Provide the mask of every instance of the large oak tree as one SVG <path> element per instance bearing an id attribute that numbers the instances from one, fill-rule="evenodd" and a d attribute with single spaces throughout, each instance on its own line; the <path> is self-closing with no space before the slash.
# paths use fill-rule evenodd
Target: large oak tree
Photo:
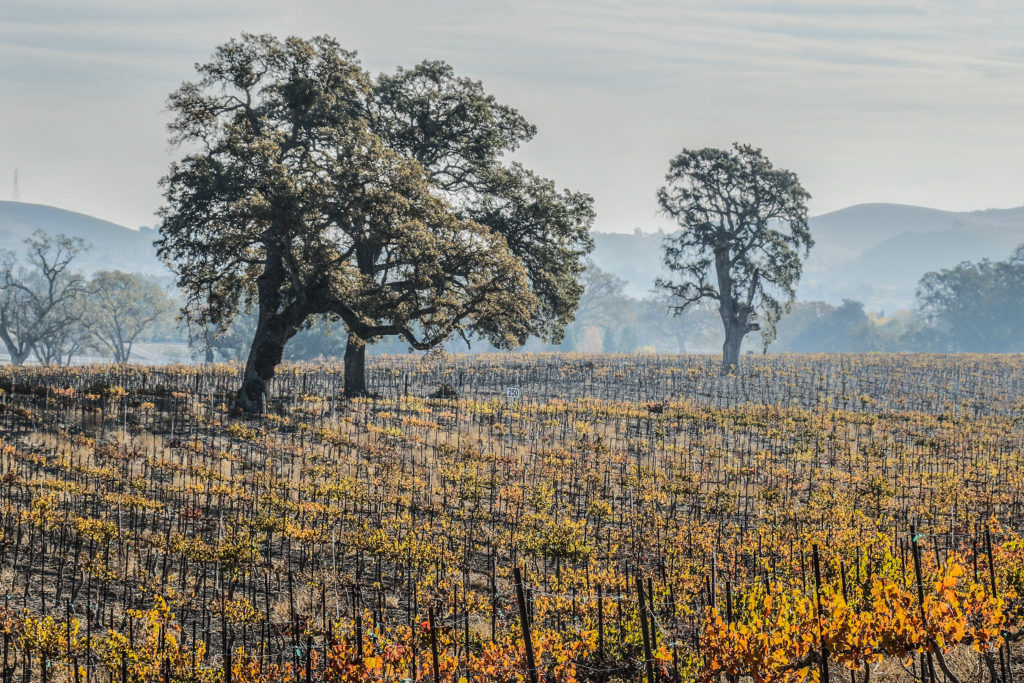
<path id="1" fill-rule="evenodd" d="M 267 388 L 289 339 L 319 316 L 343 320 L 350 334 L 346 357 L 345 389 L 348 395 L 365 394 L 365 344 L 383 336 L 398 335 L 414 349 L 429 349 L 454 334 L 479 337 L 501 348 L 522 344 L 530 334 L 557 340 L 579 299 L 582 261 L 592 246 L 587 232 L 594 216 L 589 196 L 555 190 L 553 183 L 501 158 L 533 135 L 534 129 L 515 110 L 497 103 L 476 81 L 455 77 L 448 65 L 434 61 L 373 79 L 361 67 L 355 57 L 326 36 L 308 40 L 246 35 L 219 47 L 210 62 L 197 66 L 200 79 L 184 84 L 170 96 L 172 142 L 191 150 L 166 176 L 159 253 L 171 266 L 186 297 L 185 316 L 198 325 L 227 326 L 240 310 L 255 309 L 258 320 L 237 403 L 247 411 L 261 411 Z"/>
<path id="2" fill-rule="evenodd" d="M 802 258 L 806 258 L 813 243 L 808 227 L 806 201 L 810 197 L 792 171 L 775 168 L 760 149 L 736 143 L 728 150 L 709 148 L 684 150 L 671 161 L 666 184 L 657 192 L 662 211 L 677 222 L 682 230 L 664 240 L 664 263 L 673 275 L 672 279 L 658 279 L 656 285 L 672 295 L 671 309 L 678 314 L 702 300 L 716 300 L 725 335 L 722 366 L 724 372 L 737 367 L 742 339 L 750 332 L 759 330 L 766 345 L 774 338 L 777 321 L 795 297 L 795 288 L 802 271 Z"/>

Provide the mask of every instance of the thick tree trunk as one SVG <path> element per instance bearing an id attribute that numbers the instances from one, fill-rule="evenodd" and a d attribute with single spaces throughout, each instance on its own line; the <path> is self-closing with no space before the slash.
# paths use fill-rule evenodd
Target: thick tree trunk
<path id="1" fill-rule="evenodd" d="M 722 374 L 727 374 L 737 369 L 739 364 L 740 349 L 745 332 L 742 326 L 727 326 L 725 329 L 725 340 L 723 346 Z"/>
<path id="2" fill-rule="evenodd" d="M 356 335 L 349 333 L 344 359 L 344 393 L 347 398 L 367 396 L 368 392 L 366 387 L 365 366 L 366 343 Z"/>
<path id="3" fill-rule="evenodd" d="M 0 337 L 8 353 L 11 365 L 16 366 L 21 366 L 31 353 L 31 346 L 23 348 L 21 344 L 15 343 L 15 341 L 4 327 L 0 327 Z"/>
<path id="4" fill-rule="evenodd" d="M 236 399 L 236 405 L 248 414 L 261 414 L 265 412 L 268 386 L 275 373 L 276 366 L 280 364 L 285 345 L 298 329 L 289 323 L 283 316 L 275 315 L 265 316 L 261 314 L 248 357 L 242 384 Z"/>

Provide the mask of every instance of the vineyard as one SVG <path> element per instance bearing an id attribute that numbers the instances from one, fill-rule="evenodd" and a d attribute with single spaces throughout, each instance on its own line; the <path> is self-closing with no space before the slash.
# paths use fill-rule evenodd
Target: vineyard
<path id="1" fill-rule="evenodd" d="M 211 682 L 474 681 L 929 682 L 1024 680 L 1024 366 L 1024 356 L 748 356 L 737 374 L 720 377 L 718 357 L 569 356 L 379 357 L 368 362 L 369 399 L 344 400 L 341 366 L 284 365 L 273 383 L 264 418 L 248 417 L 230 409 L 241 371 L 235 366 L 0 367 L 0 619 L 2 682 Z"/>

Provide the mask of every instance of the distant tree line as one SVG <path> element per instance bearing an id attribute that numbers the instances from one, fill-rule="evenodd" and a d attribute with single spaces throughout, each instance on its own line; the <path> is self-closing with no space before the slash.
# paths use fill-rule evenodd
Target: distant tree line
<path id="1" fill-rule="evenodd" d="M 862 302 L 847 299 L 837 305 L 819 301 L 796 301 L 790 304 L 789 312 L 778 321 L 774 339 L 767 347 L 769 351 L 804 353 L 933 352 L 1020 353 L 1024 351 L 1024 244 L 1003 261 L 962 262 L 955 267 L 925 274 L 918 283 L 916 307 L 888 315 L 867 313 Z M 625 282 L 591 264 L 583 279 L 585 288 L 577 318 L 568 329 L 563 349 L 630 353 L 647 351 L 666 353 L 715 350 L 725 342 L 717 311 L 707 304 L 689 309 L 683 316 L 674 319 L 664 301 L 653 295 L 642 300 L 625 294 Z M 762 345 L 749 340 L 744 348 L 749 351 L 761 350 Z"/>
<path id="2" fill-rule="evenodd" d="M 118 271 L 98 271 L 88 278 L 75 268 L 74 260 L 86 247 L 81 240 L 38 233 L 26 240 L 23 252 L 0 254 L 0 335 L 11 362 L 68 363 L 99 357 L 129 363 L 136 342 L 191 343 L 195 361 L 245 361 L 256 326 L 256 314 L 242 311 L 225 330 L 202 328 L 188 339 L 175 317 L 177 303 L 154 278 Z M 1024 352 L 1024 244 L 1003 261 L 963 262 L 952 268 L 926 274 L 919 282 L 916 308 L 890 315 L 866 313 L 862 302 L 847 300 L 838 305 L 817 301 L 795 301 L 777 324 L 776 337 L 767 349 L 774 352 L 819 353 L 908 352 Z M 674 316 L 669 295 L 656 289 L 645 299 L 626 294 L 626 281 L 588 261 L 581 277 L 582 294 L 576 314 L 558 345 L 531 339 L 524 348 L 531 350 L 624 353 L 682 353 L 715 351 L 725 342 L 719 315 L 711 303 L 694 306 Z M 343 358 L 347 344 L 347 329 L 342 321 L 321 320 L 297 332 L 284 351 L 283 360 L 294 361 Z M 370 353 L 405 353 L 409 347 L 395 339 L 372 344 Z M 445 344 L 452 351 L 487 351 L 496 348 L 479 340 L 472 348 L 457 340 Z M 758 351 L 762 346 L 748 339 L 746 351 Z"/>
<path id="3" fill-rule="evenodd" d="M 846 300 L 837 305 L 819 301 L 795 301 L 777 324 L 776 337 L 768 347 L 771 352 L 818 353 L 916 352 L 1024 352 L 1024 244 L 1005 261 L 964 262 L 953 268 L 926 274 L 919 283 L 917 305 L 912 309 L 889 313 L 868 313 L 860 301 Z M 532 338 L 524 348 L 528 350 L 627 353 L 672 353 L 711 352 L 722 348 L 724 336 L 719 314 L 711 303 L 694 306 L 681 315 L 673 316 L 666 294 L 654 290 L 646 299 L 628 295 L 625 281 L 589 262 L 581 280 L 584 289 L 574 321 L 568 325 L 560 344 L 547 344 Z M 287 361 L 342 357 L 347 337 L 343 323 L 320 324 L 297 333 L 285 351 Z M 243 314 L 222 334 L 212 339 L 212 350 L 217 360 L 244 360 L 256 325 L 253 314 Z M 405 353 L 409 347 L 395 341 L 371 345 L 369 353 Z M 458 341 L 449 341 L 445 347 L 454 352 L 495 350 L 484 342 L 469 347 Z M 743 349 L 757 353 L 764 347 L 754 339 L 748 339 Z"/>
<path id="4" fill-rule="evenodd" d="M 12 364 L 20 365 L 30 360 L 45 364 L 68 364 L 83 356 L 100 356 L 121 364 L 129 361 L 135 344 L 152 338 L 150 333 L 162 329 L 173 337 L 175 304 L 158 283 L 144 276 L 115 270 L 98 271 L 87 277 L 75 268 L 75 258 L 88 246 L 81 240 L 61 235 L 51 236 L 38 230 L 27 239 L 22 253 L 8 251 L 0 254 L 0 336 Z"/>
<path id="5" fill-rule="evenodd" d="M 1024 245 L 1019 245 L 1005 261 L 992 261 L 985 259 L 975 263 L 965 261 L 952 268 L 928 273 L 919 282 L 917 294 L 921 314 L 934 334 L 932 342 L 936 350 L 980 352 L 1024 352 Z"/>
<path id="6" fill-rule="evenodd" d="M 840 307 L 817 302 L 797 303 L 780 326 L 778 342 L 772 346 L 772 350 L 802 352 L 939 352 L 1024 353 L 1024 245 L 1020 245 L 1005 261 L 963 262 L 952 268 L 927 273 L 920 279 L 916 293 L 916 307 L 891 316 L 866 314 L 860 302 L 846 300 Z"/>

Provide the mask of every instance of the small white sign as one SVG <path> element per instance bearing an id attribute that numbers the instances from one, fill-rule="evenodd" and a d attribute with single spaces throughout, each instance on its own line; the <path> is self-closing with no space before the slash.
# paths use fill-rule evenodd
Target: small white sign
<path id="1" fill-rule="evenodd" d="M 521 397 L 521 391 L 519 387 L 508 387 L 506 390 L 506 399 L 510 401 L 516 400 Z"/>

